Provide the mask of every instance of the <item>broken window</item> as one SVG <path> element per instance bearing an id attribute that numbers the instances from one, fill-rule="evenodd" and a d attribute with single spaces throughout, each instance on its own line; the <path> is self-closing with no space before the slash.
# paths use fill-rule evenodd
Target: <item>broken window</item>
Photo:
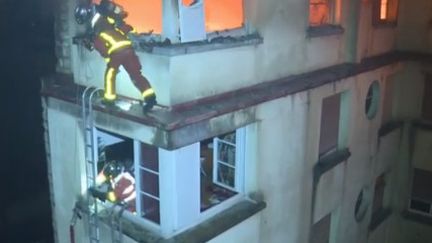
<path id="1" fill-rule="evenodd" d="M 339 0 L 309 0 L 309 25 L 313 27 L 325 25 L 331 25 L 338 24 L 339 20 Z"/>
<path id="2" fill-rule="evenodd" d="M 133 27 L 139 33 L 147 33 L 151 32 L 154 34 L 160 34 L 162 31 L 162 0 L 144 0 L 146 1 L 138 0 L 115 0 L 115 3 L 123 7 L 123 8 L 128 14 L 127 18 L 124 20 Z M 98 4 L 101 0 L 93 0 L 94 3 Z"/>
<path id="3" fill-rule="evenodd" d="M 375 23 L 395 23 L 397 20 L 398 4 L 398 0 L 375 0 L 374 13 Z"/>
<path id="4" fill-rule="evenodd" d="M 413 175 L 413 179 L 411 193 L 411 197 L 409 207 L 410 210 L 425 215 L 432 216 L 432 190 L 431 192 L 432 184 L 432 172 L 420 169 L 414 169 Z"/>
<path id="5" fill-rule="evenodd" d="M 242 129 L 216 137 L 202 141 L 200 144 L 201 180 L 201 212 L 220 203 L 242 191 L 242 188 L 243 154 L 242 144 L 244 143 L 243 138 L 244 134 Z"/>
<path id="6" fill-rule="evenodd" d="M 114 204 L 121 203 L 125 203 L 127 211 L 141 217 L 154 223 L 160 224 L 159 180 L 159 167 L 158 148 L 153 146 L 138 142 L 128 138 L 98 129 L 96 129 L 96 136 L 98 143 L 97 155 L 98 161 L 97 198 L 103 201 L 108 201 Z"/>
<path id="7" fill-rule="evenodd" d="M 207 32 L 218 31 L 236 28 L 242 27 L 243 23 L 243 0 L 204 0 L 205 10 L 205 26 Z"/>
<path id="8" fill-rule="evenodd" d="M 319 157 L 337 150 L 338 145 L 339 129 L 340 113 L 341 107 L 340 103 L 341 97 L 340 93 L 326 98 L 322 100 L 321 121 L 320 135 L 319 146 Z"/>

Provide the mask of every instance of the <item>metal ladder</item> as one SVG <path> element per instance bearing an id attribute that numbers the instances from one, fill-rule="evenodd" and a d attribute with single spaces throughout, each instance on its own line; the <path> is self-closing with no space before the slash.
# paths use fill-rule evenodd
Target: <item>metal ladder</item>
<path id="1" fill-rule="evenodd" d="M 94 152 L 97 146 L 95 146 L 94 127 L 93 106 L 92 108 L 93 99 L 97 93 L 101 90 L 93 87 L 87 87 L 82 94 L 81 100 L 82 108 L 82 118 L 84 135 L 85 145 L 85 159 L 86 163 L 87 185 L 88 188 L 96 185 L 97 167 L 97 163 Z M 88 227 L 89 243 L 100 243 L 99 220 L 97 215 L 98 211 L 98 206 L 96 200 L 92 201 L 91 197 L 88 197 L 87 204 L 89 208 L 88 217 Z"/>

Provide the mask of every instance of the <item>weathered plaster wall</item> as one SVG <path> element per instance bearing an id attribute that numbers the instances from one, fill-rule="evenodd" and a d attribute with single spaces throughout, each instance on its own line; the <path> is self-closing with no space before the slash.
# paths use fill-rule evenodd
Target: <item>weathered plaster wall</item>
<path id="1" fill-rule="evenodd" d="M 397 41 L 397 45 L 398 49 L 407 50 L 421 51 L 428 52 L 432 52 L 432 1 L 420 0 L 412 0 L 410 1 L 400 1 L 399 14 L 398 32 Z"/>
<path id="2" fill-rule="evenodd" d="M 259 230 L 260 222 L 259 215 L 256 215 L 246 220 L 220 235 L 207 242 L 210 243 L 217 243 L 238 242 L 259 243 Z"/>
<path id="3" fill-rule="evenodd" d="M 48 119 L 51 159 L 52 182 L 53 206 L 53 221 L 57 223 L 56 228 L 59 242 L 69 243 L 69 226 L 75 202 L 84 189 L 81 187 L 85 181 L 85 174 L 81 165 L 84 159 L 83 152 L 82 136 L 79 131 L 79 125 L 73 117 L 64 113 L 48 108 Z M 77 240 L 83 233 L 83 226 L 80 220 L 76 227 Z"/>

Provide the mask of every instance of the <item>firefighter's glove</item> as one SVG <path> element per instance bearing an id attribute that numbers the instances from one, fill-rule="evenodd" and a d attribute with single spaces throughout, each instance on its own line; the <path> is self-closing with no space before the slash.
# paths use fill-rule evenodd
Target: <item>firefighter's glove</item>
<path id="1" fill-rule="evenodd" d="M 93 197 L 98 199 L 104 202 L 105 202 L 106 198 L 107 200 L 107 194 L 109 194 L 105 191 L 100 190 L 100 188 L 92 187 L 90 187 L 89 190 L 89 192 Z"/>

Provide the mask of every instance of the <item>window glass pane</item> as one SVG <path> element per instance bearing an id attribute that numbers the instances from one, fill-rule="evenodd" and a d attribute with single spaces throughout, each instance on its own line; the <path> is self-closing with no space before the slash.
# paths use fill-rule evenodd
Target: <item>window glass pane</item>
<path id="1" fill-rule="evenodd" d="M 323 99 L 322 105 L 321 122 L 320 134 L 319 149 L 319 154 L 320 156 L 332 150 L 337 148 L 339 132 L 340 107 L 340 93 Z"/>
<path id="2" fill-rule="evenodd" d="M 159 179 L 158 175 L 154 174 L 155 173 L 148 172 L 144 170 L 141 170 L 141 190 L 156 197 L 159 197 Z"/>
<path id="3" fill-rule="evenodd" d="M 226 163 L 230 165 L 235 166 L 235 146 L 231 145 L 232 144 L 227 144 L 222 141 L 220 143 L 219 141 L 218 152 L 218 160 L 222 162 Z"/>
<path id="4" fill-rule="evenodd" d="M 243 23 L 243 0 L 205 0 L 204 3 L 205 6 L 206 32 L 230 29 L 234 28 L 241 27 Z"/>
<path id="5" fill-rule="evenodd" d="M 217 181 L 221 183 L 231 187 L 235 187 L 235 170 L 231 167 L 219 163 L 218 166 Z"/>
<path id="6" fill-rule="evenodd" d="M 114 2 L 123 7 L 124 11 L 128 12 L 128 16 L 125 20 L 127 23 L 134 27 L 137 32 L 148 32 L 152 31 L 157 34 L 161 33 L 162 27 L 162 0 L 117 0 Z M 101 0 L 93 0 L 93 2 L 98 4 Z"/>
<path id="7" fill-rule="evenodd" d="M 151 221 L 155 223 L 160 224 L 160 206 L 159 201 L 148 196 L 142 194 L 141 197 L 141 205 L 142 217 Z"/>
<path id="8" fill-rule="evenodd" d="M 329 13 L 330 9 L 329 8 L 329 4 L 328 0 L 310 0 L 309 13 L 309 24 L 312 26 L 317 26 L 329 23 Z"/>
<path id="9" fill-rule="evenodd" d="M 158 158 L 158 148 L 154 146 L 149 145 L 142 143 L 141 146 L 141 166 L 150 170 L 158 172 L 159 171 Z"/>

